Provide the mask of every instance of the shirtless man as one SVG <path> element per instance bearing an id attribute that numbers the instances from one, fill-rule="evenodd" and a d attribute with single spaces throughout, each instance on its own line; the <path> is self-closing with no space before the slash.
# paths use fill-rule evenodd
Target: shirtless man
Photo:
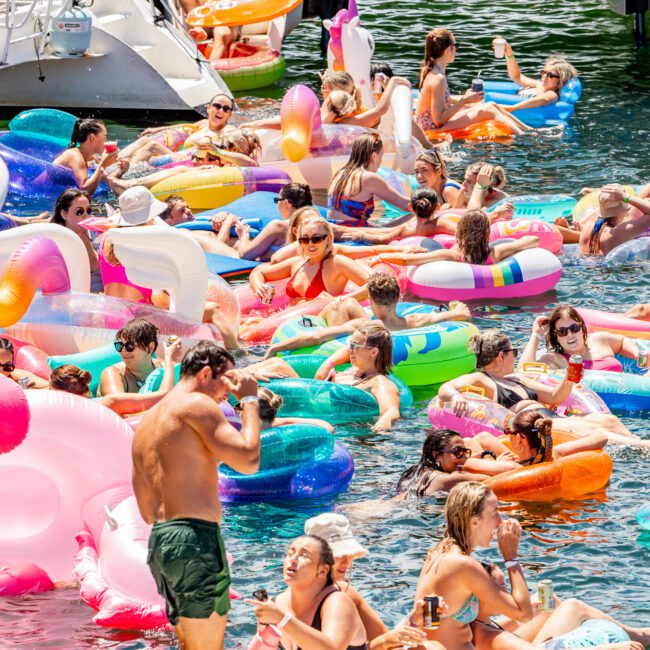
<path id="1" fill-rule="evenodd" d="M 140 512 L 145 521 L 153 524 L 149 540 L 149 565 L 160 593 L 165 599 L 168 618 L 174 626 L 183 650 L 223 649 L 229 602 L 230 575 L 220 528 L 222 516 L 218 493 L 218 464 L 223 462 L 238 472 L 252 474 L 258 470 L 260 455 L 260 426 L 256 379 L 234 370 L 233 356 L 211 341 L 201 341 L 189 350 L 182 361 L 180 381 L 162 400 L 145 414 L 135 433 L 132 448 L 134 490 Z M 218 403 L 232 393 L 238 398 L 242 408 L 242 429 L 239 433 L 224 417 Z"/>
<path id="2" fill-rule="evenodd" d="M 207 119 L 200 120 L 194 124 L 198 129 L 189 136 L 182 147 L 187 148 L 207 137 L 216 144 L 224 133 L 235 128 L 227 124 L 234 109 L 234 101 L 230 96 L 220 93 L 213 97 L 207 107 Z M 119 159 L 129 160 L 132 165 L 138 162 L 147 161 L 154 156 L 170 154 L 174 152 L 157 139 L 150 137 L 168 128 L 168 126 L 157 127 L 145 129 L 137 140 L 119 151 Z"/>
<path id="3" fill-rule="evenodd" d="M 344 298 L 330 302 L 319 315 L 330 325 L 325 328 L 314 328 L 313 332 L 300 334 L 280 342 L 270 345 L 265 355 L 265 359 L 271 358 L 280 352 L 318 345 L 353 332 L 360 326 L 380 323 L 392 331 L 422 327 L 443 321 L 458 320 L 470 320 L 470 311 L 464 303 L 459 302 L 447 312 L 437 312 L 408 314 L 404 318 L 396 314 L 396 307 L 401 297 L 399 285 L 395 278 L 385 273 L 375 272 L 369 276 L 367 283 L 369 298 L 369 305 L 376 320 L 372 320 L 369 314 L 353 299 Z"/>

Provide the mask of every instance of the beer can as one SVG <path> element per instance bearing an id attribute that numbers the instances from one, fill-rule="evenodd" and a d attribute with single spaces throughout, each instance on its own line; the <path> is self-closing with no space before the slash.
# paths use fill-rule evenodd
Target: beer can
<path id="1" fill-rule="evenodd" d="M 29 378 L 25 377 L 23 377 L 18 380 L 19 386 L 23 389 L 27 389 L 29 384 Z"/>
<path id="2" fill-rule="evenodd" d="M 554 597 L 552 580 L 548 579 L 538 581 L 537 586 L 537 595 L 540 611 L 552 611 L 554 608 Z"/>
<path id="3" fill-rule="evenodd" d="M 439 598 L 436 596 L 424 596 L 423 628 L 427 629 L 431 629 L 439 627 L 440 623 L 438 607 L 439 609 Z"/>
<path id="4" fill-rule="evenodd" d="M 574 354 L 570 356 L 568 365 L 567 370 L 567 379 L 572 382 L 577 383 L 582 379 L 583 369 L 583 359 L 581 355 Z"/>
<path id="5" fill-rule="evenodd" d="M 271 304 L 273 300 L 274 294 L 274 287 L 268 283 L 263 286 L 263 296 L 261 300 L 264 304 Z"/>
<path id="6" fill-rule="evenodd" d="M 650 354 L 646 351 L 640 351 L 639 354 L 637 362 L 637 366 L 640 368 L 647 368 L 648 366 L 648 354 Z"/>

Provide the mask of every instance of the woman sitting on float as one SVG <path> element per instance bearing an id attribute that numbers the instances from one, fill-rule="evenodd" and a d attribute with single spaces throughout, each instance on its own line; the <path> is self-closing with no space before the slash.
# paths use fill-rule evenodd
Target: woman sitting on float
<path id="1" fill-rule="evenodd" d="M 606 255 L 618 245 L 642 235 L 650 226 L 650 200 L 628 195 L 625 189 L 621 185 L 611 184 L 601 188 L 599 196 L 599 214 L 595 220 L 589 223 L 583 223 L 580 233 L 580 254 L 585 255 Z"/>
<path id="2" fill-rule="evenodd" d="M 416 155 L 414 169 L 414 176 L 420 187 L 426 187 L 435 191 L 441 203 L 441 208 L 446 207 L 454 207 L 457 198 L 461 190 L 461 183 L 447 176 L 447 167 L 443 155 L 436 149 L 421 152 Z"/>
<path id="3" fill-rule="evenodd" d="M 442 248 L 438 250 L 422 253 L 411 253 L 407 252 L 393 253 L 382 253 L 377 257 L 381 261 L 401 265 L 417 266 L 436 261 L 455 261 L 478 265 L 495 264 L 520 251 L 536 247 L 539 243 L 539 238 L 535 236 L 524 236 L 517 240 L 497 244 L 490 248 L 490 222 L 488 216 L 480 210 L 471 210 L 463 215 L 458 224 L 456 232 L 456 243 L 449 249 Z"/>
<path id="4" fill-rule="evenodd" d="M 53 164 L 66 168 L 72 171 L 79 189 L 91 195 L 97 190 L 105 169 L 117 160 L 118 152 L 113 152 L 109 154 L 105 152 L 107 133 L 105 125 L 102 121 L 93 119 L 78 119 L 75 123 L 68 148 L 53 160 Z M 89 176 L 89 165 L 98 162 L 93 173 Z"/>
<path id="5" fill-rule="evenodd" d="M 14 347 L 12 342 L 8 338 L 0 337 L 0 374 L 20 384 L 23 388 L 38 389 L 46 389 L 48 385 L 47 381 L 29 371 L 16 368 L 14 356 Z"/>
<path id="6" fill-rule="evenodd" d="M 258 267 L 251 272 L 249 280 L 251 289 L 261 299 L 269 299 L 269 292 L 275 292 L 275 287 L 266 283 L 290 278 L 285 291 L 294 304 L 306 300 L 312 300 L 320 296 L 337 296 L 343 293 L 349 281 L 360 286 L 352 296 L 363 300 L 367 294 L 365 283 L 370 273 L 368 267 L 363 266 L 334 250 L 332 226 L 320 216 L 314 216 L 302 219 L 297 230 L 297 238 L 300 254 L 276 263 L 271 263 Z M 293 216 L 299 218 L 311 208 L 303 208 L 304 212 L 299 211 Z"/>
<path id="7" fill-rule="evenodd" d="M 348 346 L 335 352 L 320 366 L 315 375 L 315 379 L 328 381 L 358 388 L 373 395 L 378 403 L 380 416 L 373 427 L 373 431 L 390 429 L 393 422 L 400 418 L 400 399 L 397 387 L 389 378 L 388 374 L 392 366 L 392 341 L 390 333 L 383 325 L 372 324 L 358 327 L 349 339 Z M 282 358 L 274 357 L 247 367 L 258 378 L 297 377 L 295 370 Z M 342 372 L 334 372 L 335 366 L 350 363 L 352 367 Z"/>
<path id="8" fill-rule="evenodd" d="M 391 187 L 377 172 L 382 163 L 383 145 L 381 138 L 378 134 L 368 133 L 357 138 L 353 143 L 349 160 L 344 167 L 335 174 L 328 189 L 328 219 L 341 226 L 367 226 L 374 209 L 375 197 L 386 201 L 406 213 L 409 209 L 409 199 Z M 396 225 L 410 219 L 410 214 L 392 222 Z"/>
<path id="9" fill-rule="evenodd" d="M 453 63 L 458 46 L 453 34 L 449 30 L 437 28 L 431 31 L 426 38 L 424 56 L 421 68 L 419 87 L 420 91 L 416 112 L 416 118 L 424 132 L 440 130 L 441 135 L 446 131 L 459 129 L 488 120 L 494 120 L 508 127 L 517 136 L 530 128 L 492 102 L 482 103 L 484 93 L 469 90 L 458 100 L 454 102 L 449 91 L 446 74 L 447 65 Z"/>
<path id="10" fill-rule="evenodd" d="M 519 366 L 523 368 L 526 363 L 538 361 L 552 368 L 565 368 L 571 355 L 578 355 L 582 357 L 584 369 L 607 370 L 622 373 L 622 366 L 615 355 L 621 355 L 637 360 L 640 352 L 634 342 L 625 336 L 608 332 L 597 332 L 588 334 L 585 322 L 575 308 L 567 304 L 563 304 L 556 307 L 547 317 L 542 316 L 535 319 L 530 338 L 523 351 Z M 538 344 L 543 337 L 548 351 L 536 360 L 536 355 Z"/>
<path id="11" fill-rule="evenodd" d="M 566 375 L 558 385 L 550 386 L 524 375 L 516 374 L 515 363 L 518 351 L 513 345 L 508 336 L 497 330 L 488 330 L 470 339 L 470 345 L 475 354 L 478 371 L 467 374 L 445 383 L 440 388 L 438 395 L 443 402 L 450 403 L 454 413 L 461 418 L 469 413 L 469 404 L 462 390 L 471 386 L 482 389 L 487 397 L 515 413 L 527 406 L 534 405 L 550 418 L 562 417 L 561 428 L 580 436 L 585 436 L 596 432 L 606 434 L 609 443 L 643 445 L 641 439 L 631 433 L 616 416 L 606 413 L 590 413 L 565 417 L 545 407 L 544 404 L 562 404 L 570 395 L 575 383 Z"/>
<path id="12" fill-rule="evenodd" d="M 432 237 L 439 234 L 456 234 L 457 222 L 436 213 L 438 205 L 438 197 L 435 191 L 426 187 L 414 190 L 409 201 L 409 207 L 414 216 L 401 225 L 384 227 L 355 227 L 337 226 L 336 231 L 342 241 L 361 241 L 378 244 L 388 243 L 394 240 L 417 236 L 422 237 Z"/>
<path id="13" fill-rule="evenodd" d="M 508 75 L 512 81 L 522 87 L 518 94 L 523 100 L 516 105 L 501 105 L 497 103 L 499 108 L 508 112 L 524 109 L 541 107 L 558 101 L 562 88 L 571 80 L 578 76 L 577 70 L 564 57 L 556 56 L 548 57 L 540 74 L 539 80 L 523 75 L 520 70 L 511 46 L 508 42 L 505 42 L 505 56 Z M 494 40 L 493 47 L 497 47 Z"/>
<path id="14" fill-rule="evenodd" d="M 556 460 L 583 451 L 603 449 L 608 442 L 607 435 L 602 432 L 595 432 L 573 440 L 554 445 L 552 435 L 553 420 L 548 416 L 546 409 L 542 410 L 532 407 L 528 407 L 511 416 L 504 422 L 504 433 L 509 436 L 512 449 L 510 449 L 490 433 L 484 432 L 466 441 L 475 452 L 480 452 L 480 458 L 471 458 L 465 468 L 470 473 L 477 471 L 483 476 L 500 474 L 518 468 Z M 494 460 L 488 460 L 488 454 Z"/>
<path id="15" fill-rule="evenodd" d="M 506 183 L 506 175 L 503 166 L 494 166 L 480 161 L 469 165 L 466 169 L 463 181 L 455 203 L 454 208 L 482 209 L 487 208 L 507 198 L 508 194 L 502 190 Z M 497 219 L 510 219 L 515 211 L 512 203 L 507 202 L 501 204 L 490 213 L 491 222 Z"/>

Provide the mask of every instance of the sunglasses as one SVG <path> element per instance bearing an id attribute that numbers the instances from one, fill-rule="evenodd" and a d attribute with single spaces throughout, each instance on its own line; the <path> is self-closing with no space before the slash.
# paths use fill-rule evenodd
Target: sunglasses
<path id="1" fill-rule="evenodd" d="M 136 344 L 130 341 L 125 343 L 116 339 L 114 342 L 114 347 L 117 352 L 121 353 L 125 348 L 127 352 L 132 352 L 136 349 Z"/>
<path id="2" fill-rule="evenodd" d="M 279 197 L 274 197 L 273 200 L 274 203 L 277 204 L 281 201 L 286 199 L 282 197 L 277 196 Z"/>
<path id="3" fill-rule="evenodd" d="M 319 235 L 315 235 L 310 237 L 308 236 L 299 237 L 298 240 L 299 244 L 303 245 L 312 244 L 318 244 L 326 240 L 328 236 L 327 234 L 321 234 Z"/>
<path id="4" fill-rule="evenodd" d="M 508 349 L 502 350 L 503 353 L 512 352 L 515 359 L 516 357 L 517 359 L 519 352 L 519 350 L 514 348 L 510 348 Z"/>
<path id="5" fill-rule="evenodd" d="M 220 110 L 224 112 L 225 113 L 231 113 L 233 109 L 233 107 L 229 105 L 222 105 L 221 103 L 215 102 L 208 105 L 212 107 L 216 110 Z"/>
<path id="6" fill-rule="evenodd" d="M 582 327 L 578 324 L 575 323 L 567 327 L 560 327 L 556 328 L 555 332 L 558 337 L 565 337 L 569 335 L 569 333 L 576 334 L 582 330 Z"/>
<path id="7" fill-rule="evenodd" d="M 453 455 L 457 459 L 465 458 L 469 458 L 471 455 L 471 451 L 470 449 L 458 446 L 444 452 Z"/>
<path id="8" fill-rule="evenodd" d="M 7 363 L 0 364 L 0 368 L 5 372 L 10 373 L 14 371 L 15 369 L 15 364 L 12 362 L 5 362 Z"/>
<path id="9" fill-rule="evenodd" d="M 364 344 L 361 344 L 351 341 L 348 344 L 348 346 L 350 351 L 354 351 L 360 348 L 371 349 L 375 347 L 377 347 L 376 346 Z"/>
<path id="10" fill-rule="evenodd" d="M 448 47 L 453 47 L 457 50 L 459 49 L 459 45 L 458 42 L 454 42 Z"/>
<path id="11" fill-rule="evenodd" d="M 82 208 L 80 207 L 75 210 L 75 214 L 78 218 L 84 214 L 91 216 L 93 211 L 92 207 L 89 206 L 88 208 Z"/>
<path id="12" fill-rule="evenodd" d="M 556 73 L 545 71 L 547 70 L 542 70 L 540 74 L 541 74 L 541 77 L 546 77 L 558 79 L 560 78 L 560 75 Z"/>

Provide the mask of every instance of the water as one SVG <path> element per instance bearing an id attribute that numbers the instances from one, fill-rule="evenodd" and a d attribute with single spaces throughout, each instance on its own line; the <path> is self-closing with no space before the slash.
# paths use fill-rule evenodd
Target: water
<path id="1" fill-rule="evenodd" d="M 460 178 L 467 162 L 485 157 L 506 167 L 510 193 L 575 192 L 580 188 L 613 180 L 635 184 L 650 181 L 650 54 L 634 48 L 630 21 L 611 13 L 604 1 L 590 0 L 579 3 L 509 1 L 507 14 L 498 4 L 472 0 L 454 4 L 422 1 L 399 5 L 383 0 L 359 3 L 363 24 L 375 34 L 377 59 L 390 61 L 396 72 L 416 81 L 424 35 L 440 15 L 462 45 L 449 75 L 452 92 L 463 92 L 479 69 L 485 78 L 503 77 L 504 62 L 492 59 L 489 43 L 499 33 L 512 43 L 523 71 L 535 75 L 547 53 L 565 53 L 580 71 L 585 91 L 569 128 L 519 140 L 513 145 L 489 144 L 454 145 L 451 175 Z M 357 465 L 350 491 L 332 500 L 303 503 L 260 504 L 225 509 L 225 535 L 234 557 L 234 587 L 247 595 L 261 586 L 273 593 L 281 590 L 281 561 L 288 540 L 301 532 L 305 518 L 335 508 L 347 514 L 370 556 L 355 564 L 355 584 L 390 624 L 407 612 L 426 551 L 440 537 L 443 503 L 434 500 L 368 507 L 354 504 L 388 497 L 402 470 L 417 460 L 427 420 L 422 404 L 410 411 L 391 433 L 348 438 Z M 650 625 L 650 573 L 648 566 L 649 532 L 641 533 L 634 519 L 637 508 L 648 499 L 647 489 L 649 452 L 613 448 L 614 470 L 608 491 L 585 500 L 506 507 L 509 514 L 521 520 L 524 532 L 520 554 L 529 583 L 551 577 L 560 596 L 578 596 L 631 624 Z M 0 600 L 0 648 L 174 648 L 172 635 L 116 632 L 98 628 L 73 587 L 40 596 Z M 475 321 L 481 327 L 500 326 L 518 342 L 523 341 L 535 316 L 558 302 L 619 311 L 648 297 L 649 266 L 640 264 L 615 267 L 564 258 L 565 273 L 555 293 L 502 306 L 494 304 L 473 309 Z M 284 89 L 299 81 L 318 89 L 316 71 L 325 67 L 318 54 L 319 26 L 314 22 L 302 24 L 286 41 L 287 73 L 281 88 L 261 91 L 258 96 L 280 98 Z M 227 648 L 244 648 L 255 628 L 248 605 L 233 603 Z M 265 112 L 278 102 L 256 99 L 239 102 L 247 114 Z M 111 124 L 109 131 L 122 139 L 132 138 L 140 129 L 132 124 Z M 644 418 L 623 419 L 634 432 L 649 436 Z M 497 559 L 494 547 L 484 555 Z"/>

